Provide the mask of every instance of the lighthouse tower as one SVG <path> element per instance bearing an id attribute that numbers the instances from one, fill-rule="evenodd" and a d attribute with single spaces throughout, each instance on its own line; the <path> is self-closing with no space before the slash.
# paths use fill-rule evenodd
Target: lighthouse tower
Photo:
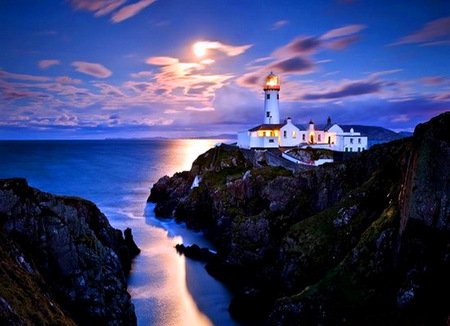
<path id="1" fill-rule="evenodd" d="M 264 124 L 280 124 L 279 109 L 279 97 L 280 85 L 278 76 L 277 76 L 271 72 L 266 78 L 266 81 L 264 85 L 264 94 L 265 98 L 264 107 Z"/>

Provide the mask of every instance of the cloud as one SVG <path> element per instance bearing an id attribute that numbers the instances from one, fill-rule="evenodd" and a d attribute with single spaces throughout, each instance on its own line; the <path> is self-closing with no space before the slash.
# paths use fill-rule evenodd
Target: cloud
<path id="1" fill-rule="evenodd" d="M 74 79 L 70 77 L 66 76 L 59 76 L 61 77 L 57 77 L 56 80 L 57 82 L 67 84 L 80 84 L 83 82 L 79 79 Z"/>
<path id="2" fill-rule="evenodd" d="M 419 30 L 415 32 L 400 39 L 390 45 L 397 45 L 404 44 L 419 43 L 422 45 L 437 45 L 450 44 L 450 15 L 427 23 Z"/>
<path id="3" fill-rule="evenodd" d="M 60 63 L 60 61 L 55 59 L 51 60 L 43 60 L 39 61 L 38 65 L 40 69 L 46 69 L 50 67 L 55 65 L 59 65 Z"/>
<path id="4" fill-rule="evenodd" d="M 39 76 L 30 75 L 20 74 L 10 73 L 3 70 L 0 70 L 0 79 L 10 79 L 17 80 L 36 81 L 49 81 L 50 79 L 49 77 Z"/>
<path id="5" fill-rule="evenodd" d="M 302 96 L 302 99 L 307 100 L 335 99 L 359 95 L 369 94 L 374 93 L 381 91 L 382 83 L 377 81 L 359 81 L 347 83 L 342 85 L 337 88 L 332 89 L 326 92 L 306 94 Z"/>
<path id="6" fill-rule="evenodd" d="M 275 22 L 273 26 L 272 25 L 271 30 L 276 30 L 281 28 L 288 24 L 290 22 L 287 20 L 282 20 Z"/>
<path id="7" fill-rule="evenodd" d="M 349 25 L 331 30 L 327 32 L 320 37 L 323 40 L 327 40 L 340 37 L 343 37 L 355 34 L 366 28 L 366 26 L 364 25 L 359 25 L 355 24 L 353 25 Z"/>
<path id="8" fill-rule="evenodd" d="M 360 36 L 349 36 L 351 37 L 347 37 L 331 41 L 327 44 L 327 47 L 332 49 L 335 50 L 341 50 L 345 49 L 351 44 L 362 39 Z"/>
<path id="9" fill-rule="evenodd" d="M 105 15 L 113 11 L 125 3 L 128 0 L 116 0 L 118 1 L 113 1 L 106 5 L 100 9 L 97 10 L 94 15 L 96 17 Z"/>
<path id="10" fill-rule="evenodd" d="M 138 2 L 127 6 L 126 6 L 122 8 L 114 14 L 112 15 L 111 20 L 112 22 L 117 23 L 127 19 L 137 14 L 142 10 L 150 5 L 156 1 L 157 0 L 142 0 Z"/>
<path id="11" fill-rule="evenodd" d="M 93 63 L 78 61 L 71 63 L 72 66 L 76 67 L 76 71 L 89 75 L 99 78 L 106 78 L 112 75 L 112 72 L 108 69 L 102 65 L 97 63 Z"/>
<path id="12" fill-rule="evenodd" d="M 105 16 L 106 15 L 111 14 L 111 21 L 114 23 L 118 23 L 123 21 L 134 16 L 157 0 L 141 0 L 137 2 L 131 4 L 125 5 L 130 0 L 70 0 L 71 5 L 78 10 L 85 10 L 93 12 L 95 17 Z"/>
<path id="13" fill-rule="evenodd" d="M 203 107 L 199 108 L 199 107 L 188 106 L 184 108 L 186 109 L 184 110 L 189 111 L 206 112 L 214 111 L 216 110 L 212 107 Z"/>
<path id="14" fill-rule="evenodd" d="M 153 75 L 153 72 L 149 71 L 139 71 L 141 72 L 133 73 L 130 74 L 132 78 L 138 78 L 149 77 Z"/>
<path id="15" fill-rule="evenodd" d="M 294 57 L 275 62 L 269 65 L 268 69 L 282 73 L 301 73 L 299 74 L 307 73 L 313 71 L 314 65 L 309 59 L 301 57 Z"/>
<path id="16" fill-rule="evenodd" d="M 204 52 L 205 51 L 209 49 L 216 50 L 224 53 L 229 56 L 236 56 L 241 54 L 253 46 L 252 44 L 245 45 L 241 46 L 235 46 L 229 45 L 216 41 L 199 41 L 194 44 L 194 52 L 198 52 L 200 50 Z"/>
<path id="17" fill-rule="evenodd" d="M 177 58 L 162 56 L 158 57 L 149 57 L 146 61 L 146 63 L 153 65 L 164 66 L 177 64 L 179 61 Z"/>
<path id="18" fill-rule="evenodd" d="M 430 86 L 441 85 L 450 82 L 450 79 L 442 76 L 434 76 L 430 77 L 425 77 L 420 79 L 420 81 L 423 85 Z"/>

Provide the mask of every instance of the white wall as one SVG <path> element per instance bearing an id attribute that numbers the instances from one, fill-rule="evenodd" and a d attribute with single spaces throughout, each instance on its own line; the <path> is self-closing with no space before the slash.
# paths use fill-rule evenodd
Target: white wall
<path id="1" fill-rule="evenodd" d="M 287 124 L 280 128 L 280 146 L 283 147 L 293 147 L 297 145 L 301 142 L 301 139 L 300 130 L 288 120 Z"/>
<path id="2" fill-rule="evenodd" d="M 280 122 L 279 107 L 279 102 L 278 98 L 279 94 L 279 90 L 274 90 L 270 89 L 272 90 L 266 90 L 264 93 L 264 123 L 267 124 L 279 124 Z M 268 94 L 270 97 L 270 99 L 267 99 Z"/>

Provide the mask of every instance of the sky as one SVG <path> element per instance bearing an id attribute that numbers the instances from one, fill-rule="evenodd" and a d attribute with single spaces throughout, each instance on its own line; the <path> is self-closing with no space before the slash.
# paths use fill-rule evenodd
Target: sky
<path id="1" fill-rule="evenodd" d="M 335 123 L 380 126 L 396 131 L 412 131 L 416 125 L 450 109 L 450 0 L 316 0 L 312 1 L 217 0 L 0 0 L 0 139 L 86 139 L 152 137 L 192 137 L 235 133 L 263 123 L 263 84 L 266 76 L 273 71 L 281 79 L 280 118 L 291 117 L 296 124 L 307 124 L 311 118 L 316 124 L 324 124 L 329 115 Z"/>

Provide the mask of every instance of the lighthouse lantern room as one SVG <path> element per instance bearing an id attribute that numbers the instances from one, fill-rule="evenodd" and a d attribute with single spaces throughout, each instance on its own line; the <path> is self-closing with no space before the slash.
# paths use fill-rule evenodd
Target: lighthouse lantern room
<path id="1" fill-rule="evenodd" d="M 264 107 L 264 124 L 280 124 L 279 105 L 279 98 L 280 84 L 278 76 L 271 72 L 266 78 L 266 81 L 264 85 L 264 94 L 265 98 Z"/>

